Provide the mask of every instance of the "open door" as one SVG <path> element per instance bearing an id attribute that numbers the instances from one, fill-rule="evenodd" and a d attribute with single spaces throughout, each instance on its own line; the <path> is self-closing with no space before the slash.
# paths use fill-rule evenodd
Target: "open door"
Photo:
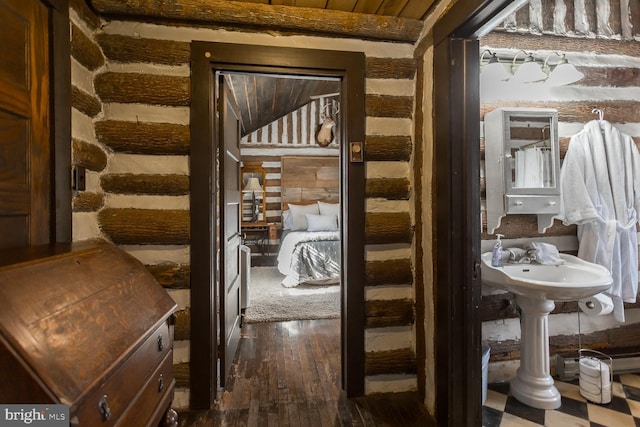
<path id="1" fill-rule="evenodd" d="M 240 302 L 240 282 L 241 208 L 240 168 L 240 123 L 238 109 L 223 76 L 218 73 L 219 89 L 218 109 L 219 113 L 219 127 L 220 179 L 219 183 L 220 193 L 220 270 L 218 290 L 219 299 L 220 339 L 219 355 L 221 372 L 220 379 L 220 386 L 224 387 L 239 343 L 241 311 Z"/>
<path id="2" fill-rule="evenodd" d="M 4 53 L 0 62 L 0 151 L 2 159 L 0 163 L 0 225 L 0 249 L 28 247 L 50 243 L 52 234 L 51 189 L 51 162 L 50 113 L 49 98 L 50 44 L 49 11 L 46 4 L 36 1 L 8 0 L 0 8 L 0 19 L 3 23 L 0 32 Z"/>

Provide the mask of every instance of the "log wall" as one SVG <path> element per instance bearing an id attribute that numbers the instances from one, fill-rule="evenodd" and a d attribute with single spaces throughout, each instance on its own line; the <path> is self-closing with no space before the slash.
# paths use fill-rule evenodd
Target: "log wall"
<path id="1" fill-rule="evenodd" d="M 179 382 L 175 407 L 187 407 L 189 399 L 189 345 L 191 322 L 189 283 L 189 171 L 190 39 L 237 43 L 237 36 L 253 38 L 247 43 L 270 44 L 272 36 L 235 32 L 232 37 L 224 31 L 212 32 L 195 24 L 185 27 L 108 20 L 98 27 L 92 18 L 91 11 L 71 4 L 74 22 L 78 49 L 74 94 L 74 156 L 76 164 L 88 167 L 87 192 L 79 192 L 74 200 L 76 230 L 83 230 L 83 235 L 106 238 L 121 246 L 142 261 L 178 303 L 174 364 Z M 367 255 L 366 311 L 367 393 L 382 391 L 402 391 L 416 388 L 412 250 L 413 223 L 409 201 L 412 196 L 410 165 L 413 149 L 411 131 L 415 67 L 411 46 L 397 43 L 351 41 L 304 37 L 304 45 L 313 48 L 364 51 L 367 58 L 366 128 L 365 157 L 367 164 L 367 213 L 366 236 L 369 249 Z M 250 135 L 242 141 L 242 160 L 261 162 L 266 171 L 267 215 L 268 222 L 281 222 L 280 157 L 284 155 L 310 155 L 305 150 L 318 150 L 318 155 L 337 155 L 340 141 L 336 140 L 327 149 L 315 146 L 311 131 L 320 120 L 311 118 L 311 112 L 318 113 L 324 100 L 319 100 L 316 106 L 308 105 L 305 117 L 300 110 L 286 118 Z M 307 121 L 307 134 L 293 127 L 295 113 L 298 122 Z M 96 57 L 103 57 L 103 64 L 96 66 Z"/>
<path id="2" fill-rule="evenodd" d="M 604 118 L 629 135 L 640 145 L 640 68 L 639 8 L 636 2 L 584 2 L 535 0 L 507 19 L 504 24 L 481 39 L 481 52 L 488 48 L 502 58 L 510 58 L 521 49 L 533 53 L 536 58 L 544 58 L 555 51 L 563 55 L 585 75 L 583 79 L 568 86 L 550 89 L 540 85 L 505 89 L 495 86 L 490 93 L 483 92 L 481 99 L 481 117 L 498 107 L 533 107 L 554 108 L 558 110 L 559 122 L 560 156 L 564 158 L 570 137 L 581 130 L 585 123 L 598 118 L 591 110 L 596 106 L 604 111 Z M 511 364 L 492 364 L 498 362 L 518 361 L 519 357 L 519 330 L 513 295 L 484 287 L 482 300 L 483 338 L 492 348 L 490 378 L 509 379 L 513 372 L 499 372 Z M 637 304 L 625 304 L 627 321 L 624 325 L 613 322 L 611 316 L 590 319 L 582 324 L 583 342 L 588 342 L 591 347 L 614 354 L 640 345 L 640 327 Z M 537 218 L 533 215 L 507 215 L 496 232 L 506 235 L 504 246 L 517 245 L 530 240 L 545 241 L 555 244 L 562 252 L 575 253 L 578 247 L 575 225 L 566 226 L 557 221 L 544 235 L 537 232 Z M 577 324 L 578 308 L 576 303 L 558 303 L 549 318 L 551 354 L 577 351 Z M 486 233 L 486 218 L 483 212 L 482 250 L 490 251 L 495 237 Z M 482 183 L 482 197 L 484 207 L 485 189 Z M 553 55 L 550 62 L 559 57 Z M 619 332 L 626 336 L 621 340 Z"/>
<path id="3" fill-rule="evenodd" d="M 410 43 L 363 42 L 357 38 L 376 38 L 385 32 L 365 24 L 359 33 L 341 29 L 350 39 L 273 34 L 269 28 L 226 32 L 224 17 L 214 29 L 208 23 L 213 15 L 219 20 L 228 2 L 214 11 L 189 8 L 183 17 L 178 9 L 139 11 L 140 17 L 127 16 L 119 1 L 93 1 L 95 8 L 115 14 L 101 20 L 83 0 L 71 0 L 72 75 L 73 95 L 73 164 L 87 167 L 87 191 L 74 196 L 74 241 L 101 236 L 120 240 L 126 249 L 145 263 L 179 304 L 174 363 L 180 387 L 176 395 L 176 405 L 188 406 L 189 338 L 190 318 L 189 301 L 188 230 L 185 219 L 189 208 L 188 196 L 182 191 L 189 174 L 189 41 L 193 39 L 263 45 L 296 45 L 319 49 L 364 51 L 366 56 L 366 128 L 365 155 L 367 174 L 367 280 L 365 284 L 367 304 L 367 392 L 398 391 L 414 386 L 415 322 L 413 248 L 413 179 L 412 175 L 414 83 L 416 68 L 412 45 L 422 28 L 422 23 L 399 21 L 402 25 L 389 26 L 384 40 L 402 34 L 396 39 Z M 587 119 L 593 102 L 605 107 L 605 115 L 638 137 L 636 113 L 638 67 L 636 63 L 640 11 L 637 2 L 629 0 L 596 1 L 532 0 L 529 6 L 510 17 L 500 29 L 488 35 L 481 44 L 498 50 L 531 49 L 567 52 L 586 75 L 583 83 L 553 99 L 510 98 L 483 103 L 483 114 L 498 106 L 519 103 L 537 106 L 558 105 L 563 123 L 561 142 L 565 144 L 573 128 L 579 128 Z M 512 321 L 513 309 L 508 296 L 486 296 L 482 311 L 487 311 L 483 329 L 492 333 L 496 348 L 510 341 L 502 339 L 495 324 Z M 525 215 L 502 221 L 511 239 L 539 237 L 531 219 Z M 556 225 L 543 238 L 560 242 L 564 250 L 575 250 L 575 228 Z M 158 228 L 158 218 L 171 224 L 171 234 L 155 228 L 151 237 L 140 233 L 136 225 L 138 209 L 152 221 L 150 226 Z M 595 63 L 595 53 L 604 57 L 620 55 L 629 60 L 617 65 Z M 322 33 L 329 27 L 319 18 L 313 31 Z M 384 377 L 385 386 L 376 386 L 376 377 Z M 152 24 L 159 14 L 164 14 L 162 24 Z M 273 155 L 266 154 L 265 165 L 275 161 Z M 295 21 L 306 27 L 310 22 L 297 17 Z M 575 307 L 567 306 L 564 315 L 575 313 Z M 245 10 L 238 9 L 233 17 L 242 16 Z M 489 243 L 490 236 L 483 234 L 484 242 Z M 252 146 L 247 155 L 256 155 Z"/>
<path id="4" fill-rule="evenodd" d="M 329 111 L 336 112 L 339 108 L 339 99 L 331 98 L 318 98 L 277 120 L 243 137 L 241 142 L 246 145 L 260 144 L 270 147 L 313 147 L 318 148 L 316 141 L 316 135 L 323 121 L 322 114 L 328 104 Z M 337 152 L 340 143 L 341 129 L 340 116 L 335 116 L 336 125 L 333 129 L 334 138 L 329 146 Z"/>

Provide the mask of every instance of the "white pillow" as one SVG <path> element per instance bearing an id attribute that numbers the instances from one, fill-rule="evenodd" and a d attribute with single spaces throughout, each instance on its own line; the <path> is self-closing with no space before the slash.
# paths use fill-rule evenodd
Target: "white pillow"
<path id="1" fill-rule="evenodd" d="M 291 230 L 296 231 L 302 231 L 307 230 L 307 221 L 305 215 L 308 214 L 319 214 L 319 210 L 318 205 L 314 203 L 309 205 L 301 205 L 289 204 L 289 209 L 291 213 L 292 217 L 292 225 Z"/>
<path id="2" fill-rule="evenodd" d="M 291 229 L 293 225 L 292 215 L 290 211 L 291 210 L 284 210 L 286 211 L 282 212 L 282 216 L 283 230 L 291 230 Z"/>
<path id="3" fill-rule="evenodd" d="M 338 222 L 339 222 L 340 214 L 340 207 L 339 203 L 330 203 L 319 201 L 317 202 L 319 209 L 320 216 L 321 215 L 334 215 L 338 218 Z"/>
<path id="4" fill-rule="evenodd" d="M 307 231 L 334 231 L 338 230 L 337 221 L 337 217 L 334 215 L 323 215 L 305 214 L 308 225 Z"/>

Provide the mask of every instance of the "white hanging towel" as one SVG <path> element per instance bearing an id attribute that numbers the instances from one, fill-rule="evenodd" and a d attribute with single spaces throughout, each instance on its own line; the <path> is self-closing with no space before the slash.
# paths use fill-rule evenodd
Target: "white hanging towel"
<path id="1" fill-rule="evenodd" d="M 599 264 L 609 269 L 612 273 L 613 283 L 610 289 L 604 293 L 610 296 L 614 303 L 614 318 L 620 322 L 624 322 L 624 302 L 635 303 L 638 286 L 638 246 L 636 230 L 637 214 L 640 210 L 640 154 L 631 137 L 620 132 L 608 122 L 595 120 L 586 124 L 583 130 L 572 137 L 561 168 L 561 212 L 559 217 L 565 225 L 578 224 L 579 258 Z"/>
<path id="2" fill-rule="evenodd" d="M 544 187 L 544 156 L 542 150 L 536 147 L 531 147 L 525 149 L 516 151 L 515 156 L 516 168 L 515 170 L 516 174 L 514 187 L 531 188 L 539 188 Z"/>

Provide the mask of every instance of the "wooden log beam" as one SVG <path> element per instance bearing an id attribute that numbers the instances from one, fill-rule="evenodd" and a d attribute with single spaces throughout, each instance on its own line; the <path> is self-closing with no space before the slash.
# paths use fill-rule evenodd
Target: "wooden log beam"
<path id="1" fill-rule="evenodd" d="M 366 315 L 365 328 L 375 328 L 413 325 L 415 318 L 414 302 L 406 298 L 400 300 L 373 300 L 365 302 L 365 311 Z"/>
<path id="2" fill-rule="evenodd" d="M 176 322 L 174 326 L 174 340 L 179 341 L 188 341 L 190 338 L 190 330 L 191 324 L 190 309 L 191 308 L 187 307 L 183 310 L 179 310 L 175 313 L 176 315 Z"/>
<path id="3" fill-rule="evenodd" d="M 413 275 L 411 261 L 410 259 L 393 259 L 395 260 L 377 261 L 369 261 L 365 263 L 365 268 L 366 286 L 392 285 L 409 285 L 413 283 Z"/>
<path id="4" fill-rule="evenodd" d="M 167 289 L 190 289 L 190 265 L 172 263 L 169 262 L 158 264 L 145 266 L 162 286 Z"/>
<path id="5" fill-rule="evenodd" d="M 84 91 L 73 85 L 71 95 L 71 106 L 79 111 L 92 118 L 98 115 L 102 110 L 102 104 L 98 98 Z"/>
<path id="6" fill-rule="evenodd" d="M 515 298 L 512 293 L 500 293 L 498 294 L 488 295 L 482 296 L 482 301 L 480 305 L 481 321 L 489 321 L 493 320 L 514 318 L 518 316 L 516 307 Z"/>
<path id="7" fill-rule="evenodd" d="M 90 0 L 93 8 L 103 15 L 117 16 L 123 19 L 142 19 L 153 22 L 168 22 L 191 23 L 203 26 L 224 25 L 253 29 L 262 29 L 270 32 L 277 31 L 318 34 L 355 38 L 413 43 L 417 41 L 423 28 L 423 22 L 419 20 L 368 14 L 357 14 L 341 11 L 312 8 L 217 0 L 175 0 L 169 1 L 147 0 Z"/>
<path id="8" fill-rule="evenodd" d="M 182 245 L 190 243 L 190 216 L 188 210 L 127 209 L 118 209 L 108 208 L 99 212 L 98 217 L 100 228 L 111 241 L 116 244 L 126 244 L 143 245 L 147 244 L 168 245 Z"/>
<path id="9" fill-rule="evenodd" d="M 389 200 L 409 200 L 411 192 L 409 180 L 405 178 L 371 178 L 366 180 L 365 189 L 365 197 L 370 198 L 383 198 Z"/>
<path id="10" fill-rule="evenodd" d="M 537 107 L 548 108 L 553 108 L 558 110 L 558 120 L 561 122 L 586 122 L 597 119 L 597 115 L 591 112 L 596 103 L 597 107 L 603 109 L 605 113 L 605 119 L 613 123 L 635 123 L 640 122 L 640 109 L 637 108 L 637 101 L 620 101 L 600 101 L 591 103 L 587 102 L 577 102 L 573 101 L 563 102 L 556 101 L 548 102 L 541 102 L 519 101 L 509 102 L 510 107 L 537 108 Z M 494 103 L 483 103 L 481 106 L 481 118 L 483 119 L 485 114 L 499 107 L 504 107 L 504 103 L 496 102 Z"/>
<path id="11" fill-rule="evenodd" d="M 638 87 L 639 72 L 637 68 L 619 67 L 590 67 L 580 66 L 582 67 L 575 67 L 585 75 L 579 82 L 579 86 L 604 87 Z"/>
<path id="12" fill-rule="evenodd" d="M 74 10 L 83 21 L 94 31 L 99 29 L 102 23 L 99 17 L 90 9 L 85 0 L 69 0 L 69 4 L 70 8 Z"/>
<path id="13" fill-rule="evenodd" d="M 72 141 L 72 155 L 73 165 L 83 167 L 91 171 L 100 172 L 106 167 L 107 161 L 106 153 L 98 146 L 79 139 L 73 138 Z"/>
<path id="14" fill-rule="evenodd" d="M 95 123 L 95 132 L 99 141 L 117 152 L 132 154 L 171 155 L 187 155 L 190 151 L 190 126 L 170 123 L 151 123 L 107 120 Z"/>
<path id="15" fill-rule="evenodd" d="M 155 195 L 176 196 L 189 194 L 190 186 L 189 176 L 173 174 L 167 175 L 143 174 L 127 174 L 109 174 L 101 176 L 100 180 L 102 189 L 106 192 L 120 194 L 136 194 Z"/>
<path id="16" fill-rule="evenodd" d="M 367 57 L 366 60 L 366 78 L 371 79 L 413 79 L 415 76 L 417 68 L 417 61 L 412 58 L 389 58 Z"/>
<path id="17" fill-rule="evenodd" d="M 581 340 L 583 348 L 587 348 L 613 354 L 618 353 L 618 349 L 623 349 L 640 346 L 640 323 L 622 325 L 616 328 L 597 331 L 589 333 L 582 333 Z M 491 362 L 496 362 L 520 359 L 520 340 L 490 341 L 486 342 L 491 348 Z M 576 335 L 559 335 L 549 337 L 549 354 L 553 355 L 557 353 L 563 354 L 572 352 L 577 355 L 578 345 L 578 340 Z"/>
<path id="18" fill-rule="evenodd" d="M 266 210 L 269 211 L 280 210 L 281 208 L 281 201 L 277 201 L 273 202 L 267 202 L 266 205 Z M 267 193 L 266 196 L 267 198 L 272 197 L 280 197 L 280 193 Z"/>
<path id="19" fill-rule="evenodd" d="M 369 376 L 372 375 L 415 374 L 417 371 L 417 364 L 416 357 L 412 349 L 407 348 L 383 351 L 371 352 L 365 353 L 365 375 Z"/>
<path id="20" fill-rule="evenodd" d="M 96 212 L 100 210 L 104 205 L 104 194 L 100 192 L 99 193 L 93 192 L 79 192 L 73 197 L 72 204 L 72 208 L 73 212 Z"/>
<path id="21" fill-rule="evenodd" d="M 365 139 L 365 156 L 367 161 L 410 161 L 413 147 L 411 137 L 407 136 L 395 136 L 373 135 L 367 135 Z"/>
<path id="22" fill-rule="evenodd" d="M 365 96 L 365 115 L 368 117 L 406 118 L 411 118 L 413 113 L 413 96 L 402 96 L 380 95 L 370 94 Z"/>
<path id="23" fill-rule="evenodd" d="M 598 54 L 625 55 L 633 57 L 637 56 L 637 41 L 629 41 L 598 39 L 547 35 L 540 36 L 536 35 L 519 34 L 494 31 L 482 37 L 480 43 L 482 47 L 489 47 L 499 49 L 522 49 L 528 51 L 536 51 L 543 45 L 545 50 L 563 52 L 588 52 Z"/>
<path id="24" fill-rule="evenodd" d="M 559 154 L 561 161 L 565 157 L 570 141 L 571 137 L 559 137 Z M 484 139 L 481 139 L 480 149 L 481 159 L 485 160 L 484 159 L 485 149 Z M 632 137 L 636 145 L 640 150 L 640 137 Z M 584 118 L 586 119 L 586 115 Z"/>
<path id="25" fill-rule="evenodd" d="M 500 226 L 494 231 L 504 235 L 506 239 L 510 239 L 530 237 L 549 237 L 575 235 L 577 234 L 577 225 L 566 226 L 556 219 L 552 227 L 548 228 L 544 234 L 540 234 L 538 230 L 537 215 L 531 215 L 521 214 L 515 215 L 509 214 L 502 218 Z M 483 211 L 483 231 L 481 237 L 482 240 L 488 240 L 495 239 L 495 235 L 488 235 L 486 225 L 486 213 Z"/>
<path id="26" fill-rule="evenodd" d="M 90 71 L 94 71 L 104 65 L 104 57 L 99 46 L 82 32 L 73 22 L 71 25 L 71 55 L 81 64 Z"/>
<path id="27" fill-rule="evenodd" d="M 405 243 L 411 243 L 413 235 L 413 230 L 409 213 L 404 212 L 380 213 L 376 212 L 374 213 L 367 213 L 365 219 L 365 242 L 368 244 L 382 244 Z"/>
<path id="28" fill-rule="evenodd" d="M 96 76 L 94 83 L 97 94 L 103 102 L 135 103 L 170 106 L 190 106 L 190 81 L 189 77 L 149 74 L 105 72 Z"/>
<path id="29" fill-rule="evenodd" d="M 114 34 L 98 33 L 96 38 L 103 51 L 104 54 L 109 60 L 122 63 L 150 63 L 173 66 L 178 66 L 188 64 L 190 60 L 190 44 L 186 42 L 156 39 L 140 38 Z"/>
<path id="30" fill-rule="evenodd" d="M 176 388 L 190 388 L 190 365 L 187 361 L 182 363 L 174 364 L 173 367 L 173 376 L 176 381 Z"/>
<path id="31" fill-rule="evenodd" d="M 500 320 L 518 317 L 516 306 L 515 297 L 512 293 L 506 292 L 495 294 L 482 296 L 482 301 L 480 306 L 481 320 L 486 321 Z M 559 302 L 555 302 L 555 307 L 551 314 L 568 313 L 576 312 L 579 310 L 577 302 Z"/>
<path id="32" fill-rule="evenodd" d="M 518 317 L 514 294 L 506 292 L 495 294 L 482 296 L 480 308 L 481 316 L 481 321 L 492 321 Z M 574 301 L 566 302 L 560 301 L 556 301 L 554 310 L 550 313 L 551 315 L 560 314 L 575 313 L 580 311 L 578 303 Z M 625 310 L 640 308 L 640 300 L 635 303 L 624 303 Z"/>

